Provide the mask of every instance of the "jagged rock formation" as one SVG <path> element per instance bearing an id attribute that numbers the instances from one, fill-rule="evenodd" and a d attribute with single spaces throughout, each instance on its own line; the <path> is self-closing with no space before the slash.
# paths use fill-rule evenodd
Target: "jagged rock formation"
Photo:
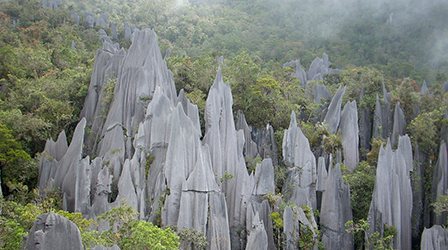
<path id="1" fill-rule="evenodd" d="M 300 60 L 292 61 L 284 64 L 283 67 L 291 67 L 297 70 L 290 75 L 297 77 L 300 81 L 300 86 L 305 89 L 306 85 L 309 81 L 316 81 L 323 80 L 323 76 L 326 74 L 339 74 L 341 70 L 329 68 L 330 64 L 328 56 L 326 53 L 323 53 L 322 59 L 317 57 L 311 64 L 309 70 L 305 71 L 302 67 Z"/>
<path id="2" fill-rule="evenodd" d="M 353 220 L 351 208 L 350 191 L 349 187 L 344 184 L 339 164 L 337 164 L 335 168 L 329 167 L 328 176 L 326 179 L 325 192 L 323 193 L 321 210 L 320 211 L 321 215 L 320 219 L 322 231 L 322 243 L 326 249 L 353 249 L 353 235 L 346 232 L 345 222 Z"/>
<path id="3" fill-rule="evenodd" d="M 133 43 L 127 52 L 112 44 L 110 39 L 104 39 L 102 49 L 98 50 L 90 86 L 81 115 L 82 119 L 75 131 L 71 145 L 67 147 L 65 132 L 61 134 L 56 142 L 48 141 L 40 166 L 40 189 L 59 187 L 63 193 L 63 205 L 65 210 L 80 212 L 86 217 L 95 219 L 101 214 L 119 205 L 123 199 L 139 213 L 140 219 L 163 224 L 196 229 L 206 234 L 211 249 L 243 249 L 246 245 L 244 236 L 249 229 L 246 218 L 258 213 L 263 224 L 263 230 L 267 237 L 269 250 L 274 248 L 270 207 L 267 201 L 260 203 L 260 197 L 268 193 L 275 193 L 273 161 L 266 156 L 274 153 L 272 128 L 268 128 L 266 134 L 254 138 L 265 138 L 259 150 L 266 158 L 257 166 L 254 174 L 248 175 L 243 154 L 245 138 L 243 130 L 237 131 L 234 124 L 230 86 L 223 82 L 220 68 L 206 102 L 206 131 L 202 143 L 198 107 L 191 104 L 182 91 L 177 95 L 172 74 L 167 68 L 157 44 L 157 37 L 152 30 L 135 30 L 132 36 Z M 103 230 L 108 226 L 100 223 L 99 230 Z"/>
<path id="4" fill-rule="evenodd" d="M 381 102 L 377 93 L 373 122 L 373 128 L 372 137 L 377 138 L 381 137 L 384 138 L 388 138 L 390 134 L 391 128 L 392 119 L 391 108 L 391 103 L 390 94 L 386 90 L 383 83 L 383 98 Z"/>
<path id="5" fill-rule="evenodd" d="M 356 101 L 351 102 L 347 102 L 341 114 L 340 130 L 342 135 L 344 156 L 344 163 L 349 169 L 354 170 L 359 162 L 359 136 L 358 117 Z"/>
<path id="6" fill-rule="evenodd" d="M 111 33 L 111 38 L 113 41 L 117 41 L 118 39 L 118 35 L 116 27 L 116 24 L 114 22 L 110 22 L 109 25 L 110 30 L 111 28 L 112 35 Z"/>
<path id="7" fill-rule="evenodd" d="M 374 232 L 378 232 L 382 235 L 384 231 L 384 226 L 394 226 L 397 230 L 397 234 L 394 240 L 393 245 L 394 249 L 411 249 L 411 231 L 412 193 L 409 169 L 413 169 L 413 165 L 407 166 L 412 163 L 412 149 L 408 135 L 400 136 L 397 150 L 393 153 L 390 140 L 387 143 L 386 149 L 380 148 L 375 185 L 370 208 L 368 220 L 370 227 L 367 234 L 370 235 Z"/>
<path id="8" fill-rule="evenodd" d="M 395 106 L 394 116 L 393 123 L 393 128 L 391 138 L 391 142 L 394 147 L 398 141 L 398 137 L 404 135 L 406 131 L 406 123 L 404 114 L 401 108 L 400 107 L 400 102 L 396 102 L 398 103 Z"/>
<path id="9" fill-rule="evenodd" d="M 328 101 L 330 98 L 330 94 L 327 88 L 324 84 L 321 84 L 317 83 L 316 85 L 314 97 L 315 103 L 320 104 L 322 104 L 322 100 L 324 100 Z"/>
<path id="10" fill-rule="evenodd" d="M 283 158 L 288 167 L 287 180 L 285 181 L 283 193 L 285 194 L 285 198 L 298 206 L 307 205 L 312 208 L 316 209 L 317 205 L 316 196 L 316 184 L 317 178 L 316 159 L 310 148 L 308 140 L 297 125 L 297 122 L 294 110 L 291 115 L 291 121 L 288 129 L 285 131 L 283 141 Z"/>
<path id="11" fill-rule="evenodd" d="M 420 89 L 421 94 L 425 95 L 428 94 L 429 94 L 429 89 L 425 80 L 424 80 L 421 90 Z"/>
<path id="12" fill-rule="evenodd" d="M 438 161 L 434 170 L 432 188 L 432 201 L 435 202 L 438 196 L 447 194 L 448 186 L 448 151 L 447 146 L 445 141 L 442 141 L 440 146 L 439 155 Z M 448 214 L 446 211 L 439 216 L 435 216 L 434 220 L 434 224 L 442 225 L 446 223 Z"/>
<path id="13" fill-rule="evenodd" d="M 429 228 L 425 228 L 422 235 L 421 246 L 420 244 L 421 250 L 439 250 L 448 249 L 448 231 L 444 229 L 439 225 L 434 225 L 433 227 Z"/>
<path id="14" fill-rule="evenodd" d="M 52 213 L 46 213 L 38 215 L 22 249 L 35 250 L 33 249 L 52 250 L 62 249 L 73 250 L 82 250 L 83 248 L 81 240 L 81 234 L 76 224 L 64 217 L 58 214 Z"/>
<path id="15" fill-rule="evenodd" d="M 39 2 L 41 2 L 43 7 L 46 8 L 52 8 L 50 9 L 55 10 L 59 8 L 59 4 L 61 4 L 61 0 L 42 0 Z"/>
<path id="16" fill-rule="evenodd" d="M 244 157 L 252 159 L 259 158 L 265 159 L 266 158 L 270 158 L 274 165 L 278 165 L 278 161 L 277 148 L 274 137 L 274 131 L 272 126 L 268 124 L 265 128 L 259 129 L 255 129 L 249 126 L 246 121 L 245 117 L 242 111 L 238 110 L 237 115 L 237 120 L 236 129 L 244 131 L 244 152 L 243 150 Z"/>
<path id="17" fill-rule="evenodd" d="M 255 250 L 268 249 L 268 238 L 263 224 L 259 218 L 258 211 L 254 216 L 251 228 L 249 232 L 248 241 L 246 247 L 247 250 Z"/>
<path id="18" fill-rule="evenodd" d="M 107 18 L 106 14 L 102 13 L 101 13 L 99 18 L 97 19 L 95 19 L 95 24 L 93 25 L 97 26 L 98 25 L 102 27 L 103 28 L 107 28 Z"/>
<path id="19" fill-rule="evenodd" d="M 84 18 L 85 22 L 85 27 L 88 28 L 93 28 L 95 23 L 95 21 L 94 14 L 90 12 L 86 11 L 85 14 Z"/>
<path id="20" fill-rule="evenodd" d="M 333 134 L 336 133 L 337 129 L 338 129 L 341 117 L 341 111 L 342 99 L 345 93 L 346 87 L 342 88 L 342 86 L 340 86 L 337 91 L 335 95 L 334 95 L 330 104 L 324 120 L 325 120 L 325 122 L 328 126 L 328 131 Z"/>

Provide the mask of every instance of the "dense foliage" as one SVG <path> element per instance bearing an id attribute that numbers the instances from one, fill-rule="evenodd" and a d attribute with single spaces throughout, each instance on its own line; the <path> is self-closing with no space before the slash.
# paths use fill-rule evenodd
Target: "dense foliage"
<path id="1" fill-rule="evenodd" d="M 407 131 L 412 141 L 428 158 L 423 171 L 425 183 L 425 197 L 429 197 L 433 169 L 437 159 L 442 127 L 448 125 L 444 116 L 448 106 L 448 97 L 441 85 L 448 79 L 448 42 L 447 18 L 448 4 L 444 1 L 360 1 L 226 0 L 164 1 L 113 0 L 109 1 L 89 0 L 85 1 L 65 0 L 57 10 L 43 8 L 38 0 L 0 0 L 0 159 L 2 194 L 10 201 L 1 200 L 0 228 L 1 248 L 10 249 L 18 248 L 22 236 L 31 227 L 34 216 L 47 211 L 58 211 L 57 199 L 37 197 L 36 192 L 38 160 L 47 139 L 55 138 L 64 128 L 70 138 L 79 117 L 90 80 L 95 52 L 101 45 L 97 26 L 90 30 L 84 27 L 84 11 L 92 11 L 97 18 L 101 12 L 117 25 L 119 37 L 117 42 L 127 48 L 131 42 L 122 36 L 125 21 L 140 28 L 155 28 L 162 51 L 170 49 L 171 57 L 166 58 L 168 66 L 174 74 L 177 91 L 184 90 L 188 98 L 199 107 L 202 127 L 206 97 L 219 67 L 232 89 L 235 115 L 241 109 L 250 126 L 263 127 L 268 123 L 273 126 L 280 157 L 283 132 L 289 125 L 291 110 L 301 115 L 299 124 L 309 141 L 312 150 L 335 155 L 342 147 L 340 135 L 331 135 L 323 123 L 318 122 L 318 113 L 325 104 L 316 104 L 311 96 L 316 82 L 308 83 L 306 90 L 299 87 L 299 80 L 291 76 L 292 68 L 282 68 L 285 62 L 300 59 L 304 68 L 325 51 L 329 55 L 334 67 L 343 69 L 340 75 L 326 75 L 323 80 L 333 95 L 340 85 L 348 87 L 343 102 L 357 100 L 359 113 L 366 109 L 373 115 L 377 93 L 383 99 L 383 86 L 391 95 L 392 108 L 399 101 L 406 118 Z M 121 227 L 100 233 L 91 231 L 82 235 L 92 244 L 118 245 L 125 248 L 145 247 L 149 244 L 160 244 L 171 247 L 178 247 L 178 238 L 168 229 L 163 230 L 150 224 L 133 219 L 135 214 L 127 205 L 106 213 L 102 219 L 109 222 L 120 222 Z M 361 162 L 354 173 L 344 169 L 345 181 L 351 188 L 354 223 L 360 233 L 364 229 L 374 183 L 379 149 L 388 138 L 378 138 L 360 148 Z M 189 231 L 180 231 L 182 245 L 205 245 L 203 235 Z M 286 171 L 280 160 L 280 166 L 276 166 L 276 195 L 280 197 Z M 424 79 L 429 83 L 431 94 L 423 95 L 420 91 Z M 161 234 L 167 236 L 160 242 L 153 242 L 155 237 L 144 238 L 148 234 Z M 80 26 L 73 22 L 70 10 L 80 15 Z M 187 238 L 198 239 L 193 242 Z"/>

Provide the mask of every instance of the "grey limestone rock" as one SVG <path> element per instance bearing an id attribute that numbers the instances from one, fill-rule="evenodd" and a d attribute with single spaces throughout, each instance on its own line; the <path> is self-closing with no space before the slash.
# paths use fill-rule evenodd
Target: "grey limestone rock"
<path id="1" fill-rule="evenodd" d="M 356 100 L 352 102 L 347 102 L 341 114 L 340 130 L 342 135 L 344 155 L 344 163 L 349 169 L 353 171 L 356 167 L 359 162 L 359 135 L 358 116 Z"/>
<path id="2" fill-rule="evenodd" d="M 22 249 L 26 249 L 30 250 L 34 249 L 51 250 L 67 249 L 68 250 L 81 250 L 83 249 L 80 232 L 76 224 L 64 217 L 58 214 L 52 213 L 46 213 L 44 214 L 38 215 Z"/>
<path id="3" fill-rule="evenodd" d="M 448 81 L 446 81 L 443 85 L 443 86 L 445 93 L 448 92 Z"/>
<path id="4" fill-rule="evenodd" d="M 405 134 L 406 130 L 406 123 L 404 114 L 401 108 L 400 107 L 400 102 L 396 102 L 398 103 L 395 105 L 394 118 L 393 129 L 392 131 L 391 142 L 393 146 L 397 144 L 398 142 L 398 137 Z"/>
<path id="5" fill-rule="evenodd" d="M 293 250 L 297 249 L 296 245 L 297 239 L 297 232 L 299 228 L 298 222 L 299 221 L 295 219 L 294 213 L 291 207 L 287 206 L 284 211 L 283 216 L 283 230 L 285 237 L 285 244 L 283 249 L 286 250 Z"/>
<path id="6" fill-rule="evenodd" d="M 252 127 L 249 127 L 246 121 L 244 114 L 241 110 L 238 110 L 237 115 L 237 120 L 236 129 L 239 130 L 243 130 L 244 134 L 244 156 L 253 159 L 260 157 L 257 144 L 252 140 L 251 131 L 252 133 Z"/>
<path id="7" fill-rule="evenodd" d="M 314 97 L 315 103 L 320 104 L 322 104 L 322 100 L 328 101 L 330 98 L 330 94 L 328 90 L 324 84 L 321 84 L 317 83 L 316 85 Z"/>
<path id="8" fill-rule="evenodd" d="M 376 231 L 382 234 L 384 229 L 384 225 L 393 226 L 397 229 L 397 234 L 393 242 L 393 247 L 397 249 L 410 249 L 412 236 L 411 222 L 412 204 L 413 204 L 409 170 L 412 166 L 407 166 L 407 157 L 403 152 L 409 152 L 410 140 L 400 143 L 405 137 L 399 137 L 399 148 L 393 153 L 390 141 L 390 139 L 387 144 L 386 149 L 380 148 L 375 185 L 369 213 L 368 221 L 370 225 L 368 232 L 369 235 Z"/>
<path id="9" fill-rule="evenodd" d="M 372 137 L 377 138 L 381 137 L 384 138 L 388 138 L 390 134 L 391 126 L 391 119 L 392 119 L 390 110 L 391 106 L 388 95 L 386 92 L 382 101 L 380 101 L 379 97 L 377 94 L 375 110 L 374 114 L 373 127 Z M 384 90 L 384 85 L 383 87 L 383 92 Z"/>
<path id="10" fill-rule="evenodd" d="M 255 173 L 255 184 L 256 186 L 255 195 L 263 195 L 269 193 L 274 194 L 275 192 L 274 171 L 274 167 L 270 158 L 267 158 L 263 160 L 261 164 L 257 164 L 256 170 Z"/>
<path id="11" fill-rule="evenodd" d="M 429 89 L 425 80 L 424 80 L 421 90 L 420 89 L 421 94 L 425 95 L 429 94 Z"/>
<path id="12" fill-rule="evenodd" d="M 99 25 L 100 26 L 103 28 L 107 28 L 107 15 L 103 13 L 101 13 L 99 18 L 97 19 L 95 19 L 95 26 Z"/>
<path id="13" fill-rule="evenodd" d="M 282 146 L 283 144 L 283 158 L 288 168 L 287 179 L 284 186 L 291 188 L 285 188 L 283 192 L 290 194 L 284 198 L 294 203 L 298 206 L 307 205 L 314 208 L 317 206 L 316 199 L 316 184 L 317 178 L 316 159 L 310 148 L 308 140 L 304 135 L 300 128 L 297 125 L 296 117 L 294 111 L 291 113 L 291 121 L 288 129 L 285 131 Z"/>
<path id="14" fill-rule="evenodd" d="M 253 128 L 248 126 L 243 112 L 239 110 L 237 113 L 238 121 L 237 119 L 236 130 L 242 130 L 244 134 L 244 149 L 243 151 L 244 157 L 252 159 L 259 158 L 265 159 L 266 158 L 271 158 L 274 165 L 278 165 L 278 160 L 277 149 L 274 137 L 274 132 L 272 126 L 268 124 L 265 128 Z"/>
<path id="15" fill-rule="evenodd" d="M 221 188 L 227 198 L 228 214 L 232 248 L 242 248 L 234 237 L 237 233 L 245 228 L 246 221 L 245 219 L 247 204 L 247 200 L 252 194 L 253 186 L 255 182 L 252 177 L 248 175 L 243 154 L 244 146 L 244 131 L 236 132 L 232 108 L 233 101 L 229 84 L 224 84 L 220 67 L 214 82 L 210 89 L 206 103 L 205 116 L 205 134 L 203 140 L 203 144 L 207 144 L 210 150 L 210 154 L 213 172 L 218 180 L 230 175 L 235 178 L 225 181 L 221 184 Z"/>
<path id="16" fill-rule="evenodd" d="M 74 40 L 72 40 L 71 47 L 71 51 L 74 52 L 75 50 L 75 44 Z"/>
<path id="17" fill-rule="evenodd" d="M 421 250 L 439 250 L 448 249 L 448 231 L 442 228 L 443 227 L 439 225 L 435 225 L 430 228 L 425 228 L 422 234 L 422 237 L 420 247 Z"/>
<path id="18" fill-rule="evenodd" d="M 342 86 L 341 85 L 338 89 L 338 90 L 334 96 L 333 97 L 324 120 L 328 127 L 329 132 L 333 134 L 336 133 L 337 129 L 338 129 L 340 120 L 341 112 L 342 99 L 345 93 L 346 87 L 342 88 Z"/>
<path id="19" fill-rule="evenodd" d="M 270 216 L 272 212 L 271 211 L 269 203 L 266 199 L 260 203 L 256 201 L 251 200 L 247 210 L 246 223 L 246 230 L 250 233 L 254 226 L 253 223 L 257 214 L 259 215 L 259 219 L 262 223 L 264 227 L 264 230 L 267 235 L 267 249 L 271 249 L 274 250 L 275 248 L 273 234 L 273 227 L 272 220 Z M 249 238 L 248 241 L 249 244 Z"/>
<path id="20" fill-rule="evenodd" d="M 324 60 L 320 58 L 316 57 L 312 63 L 311 64 L 308 72 L 307 73 L 307 78 L 309 79 L 313 79 L 315 75 L 319 74 L 321 70 L 322 66 L 324 66 Z"/>
<path id="21" fill-rule="evenodd" d="M 93 28 L 95 23 L 95 18 L 93 13 L 86 11 L 85 14 L 85 18 L 84 16 L 85 22 L 85 27 L 88 28 Z"/>
<path id="22" fill-rule="evenodd" d="M 109 25 L 110 30 L 111 28 L 112 35 L 111 33 L 111 38 L 113 41 L 117 41 L 118 39 L 118 35 L 116 27 L 116 24 L 114 22 L 110 22 Z"/>
<path id="23" fill-rule="evenodd" d="M 77 179 L 73 176 L 77 176 L 80 165 L 82 161 L 82 150 L 84 138 L 84 131 L 86 123 L 86 119 L 82 119 L 78 124 L 73 135 L 72 141 L 66 152 L 62 158 L 58 163 L 57 169 L 52 177 L 50 177 L 54 179 L 54 187 L 60 187 L 63 194 L 66 206 L 65 209 L 72 212 L 75 210 L 76 201 L 76 196 L 80 194 L 77 193 L 79 188 L 77 184 Z M 90 179 L 86 176 L 80 176 L 79 178 Z M 82 172 L 86 175 L 88 173 Z"/>
<path id="24" fill-rule="evenodd" d="M 319 157 L 318 160 L 317 176 L 316 187 L 316 191 L 320 191 L 321 192 L 325 191 L 325 185 L 328 174 L 326 167 L 325 158 L 325 157 Z M 331 163 L 331 158 L 330 161 Z"/>
<path id="25" fill-rule="evenodd" d="M 227 206 L 224 195 L 225 194 L 221 193 L 211 192 L 209 198 L 210 203 L 209 210 L 209 220 L 207 234 L 207 241 L 208 239 L 210 249 L 228 250 L 231 249 L 230 233 L 229 228 L 227 209 Z"/>
<path id="26" fill-rule="evenodd" d="M 257 211 L 253 219 L 252 225 L 250 230 L 246 247 L 247 250 L 255 250 L 268 249 L 268 238 L 263 224 L 259 218 L 258 212 Z"/>
<path id="27" fill-rule="evenodd" d="M 126 21 L 124 24 L 124 38 L 127 39 L 131 39 L 132 32 L 130 27 Z"/>
<path id="28" fill-rule="evenodd" d="M 349 187 L 344 184 L 339 164 L 337 164 L 335 168 L 330 167 L 329 170 L 326 184 L 322 199 L 322 204 L 320 212 L 321 216 L 320 219 L 322 231 L 322 242 L 326 249 L 354 249 L 353 235 L 346 232 L 345 222 L 353 220 L 351 208 L 350 191 Z"/>
<path id="29" fill-rule="evenodd" d="M 296 60 L 298 61 L 292 61 L 283 65 L 284 68 L 289 67 L 291 67 L 296 70 L 296 71 L 291 74 L 292 75 L 296 77 L 300 80 L 300 86 L 303 88 L 305 88 L 307 81 L 307 74 L 301 65 L 300 60 Z"/>

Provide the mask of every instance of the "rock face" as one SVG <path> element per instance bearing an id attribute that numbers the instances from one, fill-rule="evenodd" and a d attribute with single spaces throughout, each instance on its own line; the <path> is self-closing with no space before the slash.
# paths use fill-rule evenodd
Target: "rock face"
<path id="1" fill-rule="evenodd" d="M 272 126 L 268 124 L 265 128 L 259 129 L 255 129 L 247 125 L 245 117 L 242 111 L 239 110 L 237 113 L 238 121 L 237 119 L 236 129 L 244 131 L 244 152 L 243 150 L 244 157 L 252 159 L 259 158 L 265 159 L 270 158 L 274 165 L 278 165 L 278 153 L 277 148 L 274 137 L 274 131 Z"/>
<path id="2" fill-rule="evenodd" d="M 251 228 L 249 232 L 248 241 L 246 247 L 247 250 L 269 249 L 268 248 L 268 241 L 266 232 L 263 224 L 259 218 L 259 216 L 257 212 L 253 220 Z"/>
<path id="3" fill-rule="evenodd" d="M 85 14 L 84 18 L 85 20 L 85 27 L 88 28 L 93 28 L 95 23 L 95 21 L 94 14 L 90 12 L 86 11 Z"/>
<path id="4" fill-rule="evenodd" d="M 392 145 L 396 145 L 396 144 L 398 141 L 398 137 L 405 134 L 406 129 L 406 125 L 404 113 L 400 107 L 400 102 L 398 102 L 395 106 L 394 116 L 393 123 L 393 128 L 392 132 L 391 141 Z"/>
<path id="5" fill-rule="evenodd" d="M 420 89 L 421 94 L 425 95 L 428 94 L 429 94 L 429 89 L 425 80 L 424 80 L 421 90 Z"/>
<path id="6" fill-rule="evenodd" d="M 42 190 L 56 187 L 62 189 L 64 209 L 82 213 L 85 217 L 95 219 L 103 213 L 121 204 L 125 198 L 129 205 L 139 212 L 139 219 L 185 228 L 192 228 L 207 235 L 210 249 L 244 249 L 246 245 L 246 235 L 251 229 L 254 214 L 258 214 L 263 226 L 249 237 L 254 237 L 259 233 L 266 235 L 268 249 L 274 249 L 273 230 L 269 204 L 259 198 L 268 193 L 274 193 L 274 162 L 267 156 L 276 155 L 272 127 L 267 127 L 266 132 L 254 135 L 258 153 L 265 157 L 252 176 L 248 174 L 243 154 L 245 139 L 245 131 L 235 129 L 232 107 L 232 97 L 229 84 L 224 84 L 220 69 L 210 90 L 205 109 L 206 131 L 202 142 L 198 108 L 187 99 L 183 90 L 177 95 L 172 74 L 167 68 L 159 49 L 154 31 L 133 29 L 132 44 L 128 51 L 120 50 L 117 44 L 112 44 L 110 39 L 104 39 L 102 49 L 98 50 L 89 89 L 81 115 L 81 119 L 75 131 L 71 144 L 67 146 L 65 133 L 61 133 L 57 141 L 48 140 L 39 168 L 39 185 Z M 98 230 L 103 230 L 108 226 L 100 223 Z M 250 220 L 245 220 L 249 214 Z"/>
<path id="7" fill-rule="evenodd" d="M 341 114 L 340 130 L 342 135 L 344 156 L 344 163 L 349 169 L 354 170 L 359 162 L 359 136 L 358 117 L 356 101 L 351 102 L 347 102 Z"/>
<path id="8" fill-rule="evenodd" d="M 421 250 L 437 250 L 448 249 L 448 231 L 443 229 L 440 225 L 434 225 L 433 227 L 429 228 L 425 228 L 422 235 L 421 246 L 420 244 Z"/>
<path id="9" fill-rule="evenodd" d="M 284 185 L 287 187 L 283 190 L 286 199 L 292 202 L 298 206 L 307 205 L 315 209 L 317 208 L 316 193 L 316 185 L 317 177 L 316 160 L 310 148 L 308 140 L 297 125 L 296 115 L 295 115 L 294 110 L 291 115 L 291 121 L 288 129 L 284 131 L 283 146 L 283 158 L 288 167 L 287 179 Z"/>
<path id="10" fill-rule="evenodd" d="M 337 129 L 338 129 L 341 117 L 341 111 L 342 99 L 345 93 L 346 87 L 342 88 L 342 86 L 340 86 L 338 90 L 334 96 L 333 97 L 325 117 L 325 122 L 328 126 L 328 128 L 329 132 L 333 134 L 336 133 Z"/>
<path id="11" fill-rule="evenodd" d="M 350 191 L 349 187 L 344 184 L 339 164 L 337 164 L 335 168 L 329 167 L 328 175 L 322 199 L 321 214 L 322 242 L 326 249 L 353 249 L 353 235 L 346 232 L 345 222 L 353 220 L 351 208 Z"/>
<path id="12" fill-rule="evenodd" d="M 409 169 L 413 169 L 412 165 L 408 166 L 412 161 L 412 149 L 409 138 L 406 134 L 406 136 L 400 136 L 397 150 L 393 153 L 390 141 L 389 139 L 385 150 L 381 147 L 378 160 L 376 179 L 368 220 L 370 227 L 367 234 L 370 235 L 376 231 L 382 234 L 384 230 L 384 225 L 393 226 L 397 229 L 397 234 L 392 245 L 394 249 L 411 249 L 411 216 L 413 203 Z"/>
<path id="13" fill-rule="evenodd" d="M 80 232 L 76 224 L 64 217 L 58 214 L 52 213 L 46 213 L 40 215 L 37 217 L 25 243 L 23 249 L 33 250 L 31 249 L 54 250 L 58 249 L 77 250 L 81 250 L 83 249 Z"/>
<path id="14" fill-rule="evenodd" d="M 391 105 L 390 94 L 386 90 L 383 83 L 383 99 L 381 102 L 377 93 L 377 95 L 373 121 L 373 126 L 372 137 L 377 138 L 381 137 L 384 138 L 388 138 L 390 134 L 392 123 L 391 109 Z"/>
<path id="15" fill-rule="evenodd" d="M 300 80 L 300 86 L 305 89 L 306 85 L 309 81 L 323 81 L 323 76 L 326 74 L 338 74 L 341 72 L 337 69 L 330 68 L 330 64 L 328 56 L 325 52 L 321 58 L 317 58 L 312 62 L 308 71 L 304 70 L 301 65 L 300 60 L 292 61 L 284 64 L 283 67 L 291 67 L 297 71 L 290 74 L 296 77 Z"/>

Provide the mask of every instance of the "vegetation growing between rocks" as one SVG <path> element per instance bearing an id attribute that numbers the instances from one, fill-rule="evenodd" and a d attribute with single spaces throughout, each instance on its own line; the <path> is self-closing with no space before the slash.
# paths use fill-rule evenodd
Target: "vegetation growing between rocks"
<path id="1" fill-rule="evenodd" d="M 250 126 L 263 127 L 269 123 L 274 128 L 277 147 L 281 156 L 283 133 L 288 128 L 291 110 L 300 115 L 299 125 L 308 139 L 313 152 L 320 150 L 333 155 L 342 147 L 341 134 L 330 134 L 324 124 L 317 121 L 318 111 L 329 103 L 317 104 L 307 96 L 316 83 L 308 83 L 306 91 L 299 87 L 300 81 L 290 74 L 295 69 L 282 67 L 283 63 L 300 58 L 303 66 L 307 66 L 324 51 L 331 55 L 332 67 L 344 68 L 340 75 L 324 75 L 324 81 L 333 95 L 340 85 L 348 87 L 343 102 L 357 100 L 359 115 L 363 109 L 373 113 L 377 94 L 383 99 L 382 86 L 390 92 L 392 106 L 399 101 L 406 118 L 407 131 L 412 141 L 429 158 L 425 165 L 425 196 L 429 197 L 433 170 L 437 160 L 442 127 L 448 125 L 444 116 L 448 106 L 448 98 L 442 86 L 447 79 L 448 64 L 446 60 L 446 44 L 438 44 L 439 54 L 430 48 L 435 41 L 437 34 L 446 35 L 446 17 L 447 5 L 436 1 L 423 10 L 429 15 L 418 15 L 407 23 L 385 22 L 391 12 L 403 15 L 409 10 L 396 3 L 386 4 L 379 12 L 361 11 L 371 6 L 367 3 L 354 6 L 354 15 L 338 15 L 341 8 L 321 7 L 322 12 L 335 17 L 335 20 L 320 19 L 310 4 L 281 0 L 276 4 L 266 0 L 238 1 L 218 1 L 222 4 L 186 4 L 178 7 L 175 1 L 130 1 L 123 5 L 118 1 L 64 1 L 58 10 L 44 9 L 38 0 L 5 0 L 0 3 L 0 160 L 2 193 L 9 201 L 2 200 L 1 221 L 5 226 L 0 232 L 2 239 L 15 239 L 10 242 L 2 241 L 4 249 L 17 248 L 22 236 L 30 227 L 29 214 L 60 210 L 60 205 L 48 191 L 46 199 L 37 202 L 33 190 L 37 182 L 39 158 L 47 139 L 56 137 L 62 130 L 66 130 L 69 141 L 79 117 L 90 80 L 95 52 L 102 45 L 97 32 L 99 28 L 89 29 L 74 24 L 68 11 L 73 10 L 79 14 L 85 11 L 104 12 L 116 23 L 120 34 L 126 21 L 140 28 L 151 27 L 157 31 L 162 50 L 171 49 L 171 57 L 165 59 L 174 76 L 177 90 L 183 89 L 190 101 L 198 106 L 203 135 L 205 131 L 204 111 L 206 98 L 219 66 L 232 89 L 234 111 L 242 110 Z M 359 233 L 364 229 L 374 183 L 379 149 L 387 138 L 375 138 L 368 148 L 361 148 L 361 161 L 353 173 L 345 173 L 344 180 L 350 186 L 354 224 L 361 223 Z M 143 222 L 128 220 L 118 239 L 112 232 L 104 236 L 104 242 L 136 247 L 127 237 L 134 239 L 142 237 L 136 230 L 149 233 L 164 233 Z M 279 166 L 275 166 L 276 193 L 266 199 L 279 198 L 286 178 L 287 169 L 280 160 Z M 111 79 L 105 87 L 104 114 L 112 101 L 116 79 Z M 275 229 L 281 235 L 281 214 L 271 213 Z M 421 83 L 427 79 L 432 94 L 424 95 L 420 93 Z M 147 179 L 154 156 L 148 156 L 145 173 Z M 120 37 L 118 42 L 127 49 L 130 41 Z M 442 199 L 433 204 L 437 211 L 445 205 Z M 117 183 L 113 183 L 113 201 L 118 193 Z M 226 173 L 220 182 L 224 182 L 234 177 Z M 116 213 L 133 214 L 127 207 Z M 254 165 L 259 159 L 246 159 Z M 430 30 L 425 27 L 428 23 L 435 24 Z M 416 106 L 420 107 L 420 115 L 413 110 Z M 69 49 L 73 40 L 76 49 Z M 254 166 L 247 164 L 250 172 Z M 19 25 L 11 24 L 18 19 Z M 219 63 L 221 54 L 225 58 Z M 173 243 L 171 237 L 166 244 Z"/>

